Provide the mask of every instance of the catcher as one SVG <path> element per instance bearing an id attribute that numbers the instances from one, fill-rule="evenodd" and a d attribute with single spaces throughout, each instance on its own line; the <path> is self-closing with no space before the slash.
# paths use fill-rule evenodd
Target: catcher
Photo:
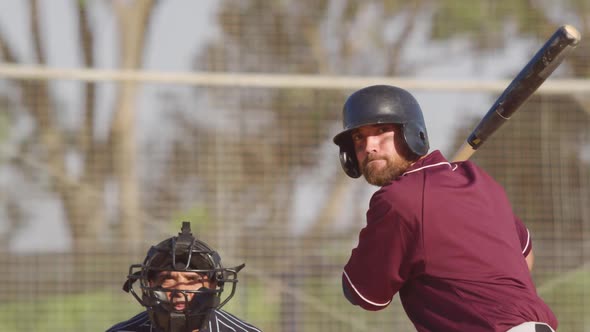
<path id="1" fill-rule="evenodd" d="M 205 243 L 192 236 L 189 222 L 183 222 L 181 231 L 177 236 L 169 238 L 150 248 L 142 264 L 134 264 L 130 266 L 129 274 L 123 288 L 125 292 L 131 293 L 134 297 L 146 310 L 126 321 L 114 325 L 106 332 L 191 332 L 262 331 L 220 308 L 233 297 L 238 280 L 236 275 L 246 264 L 231 268 L 222 268 L 220 255 Z M 222 298 L 222 294 L 227 286 L 231 287 L 228 295 Z M 139 282 L 139 289 L 133 285 Z"/>

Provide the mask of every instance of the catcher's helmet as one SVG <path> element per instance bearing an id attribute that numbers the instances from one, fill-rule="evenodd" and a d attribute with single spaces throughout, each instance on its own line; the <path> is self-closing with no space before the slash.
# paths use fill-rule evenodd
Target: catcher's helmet
<path id="1" fill-rule="evenodd" d="M 146 307 L 152 323 L 165 332 L 180 332 L 202 329 L 213 309 L 220 308 L 232 298 L 236 290 L 237 274 L 245 265 L 243 264 L 233 268 L 222 268 L 220 255 L 203 242 L 198 240 L 192 235 L 189 222 L 183 222 L 181 231 L 177 236 L 169 238 L 150 248 L 142 264 L 134 264 L 130 266 L 129 274 L 123 288 L 126 292 L 130 292 L 142 306 Z M 202 287 L 196 290 L 165 288 L 155 282 L 155 277 L 162 271 L 196 272 L 201 275 L 206 275 L 214 288 Z M 178 297 L 184 297 L 185 306 L 183 310 L 176 310 L 170 300 L 168 294 Z M 231 283 L 231 291 L 222 302 L 221 297 L 226 283 Z M 134 282 L 139 280 L 141 290 L 136 291 L 133 286 Z M 141 292 L 141 296 L 137 293 Z"/>
<path id="2" fill-rule="evenodd" d="M 419 156 L 423 156 L 428 152 L 429 146 L 426 128 L 421 108 L 415 98 L 407 91 L 398 87 L 383 85 L 374 85 L 358 90 L 348 97 L 343 107 L 343 131 L 337 134 L 332 141 L 340 147 L 340 160 L 345 173 L 351 177 L 357 178 L 361 175 L 351 136 L 351 132 L 355 129 L 366 125 L 383 124 L 401 124 L 405 142 L 413 153 Z"/>

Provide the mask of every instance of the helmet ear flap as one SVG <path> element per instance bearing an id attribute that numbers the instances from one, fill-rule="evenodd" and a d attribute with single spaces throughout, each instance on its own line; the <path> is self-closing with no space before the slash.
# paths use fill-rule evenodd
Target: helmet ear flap
<path id="1" fill-rule="evenodd" d="M 352 150 L 352 149 L 345 146 L 340 146 L 340 151 L 339 155 L 342 168 L 347 175 L 352 178 L 360 178 L 361 174 L 356 156 Z"/>
<path id="2" fill-rule="evenodd" d="M 423 156 L 426 155 L 429 149 L 429 144 L 426 130 L 425 126 L 415 123 L 408 123 L 403 126 L 404 136 L 406 143 L 412 152 L 419 156 Z"/>

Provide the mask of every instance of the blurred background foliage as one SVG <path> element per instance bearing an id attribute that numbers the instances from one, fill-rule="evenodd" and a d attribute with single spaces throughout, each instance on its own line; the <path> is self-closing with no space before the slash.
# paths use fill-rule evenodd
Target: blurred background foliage
<path id="1" fill-rule="evenodd" d="M 364 223 L 364 214 L 373 188 L 347 178 L 339 168 L 337 149 L 330 141 L 339 128 L 341 105 L 351 89 L 266 88 L 127 81 L 55 80 L 30 77 L 0 78 L 0 170 L 1 254 L 0 330 L 101 331 L 141 310 L 132 297 L 120 291 L 130 263 L 140 263 L 148 246 L 177 233 L 181 220 L 190 220 L 197 235 L 220 251 L 227 266 L 246 262 L 236 296 L 226 309 L 267 331 L 413 330 L 398 302 L 380 313 L 364 312 L 349 305 L 340 293 L 340 273 Z M 571 23 L 582 32 L 583 41 L 556 76 L 589 79 L 590 44 L 583 38 L 590 33 L 590 6 L 587 1 L 460 1 L 444 0 L 386 1 L 301 1 L 223 0 L 207 6 L 212 26 L 203 21 L 199 28 L 213 31 L 212 36 L 192 53 L 186 72 L 297 74 L 341 76 L 441 78 L 436 69 L 446 67 L 447 78 L 510 79 L 560 24 Z M 473 157 L 505 186 L 517 212 L 531 229 L 537 260 L 533 275 L 540 293 L 558 315 L 561 331 L 588 330 L 588 234 L 590 227 L 590 130 L 590 92 L 579 94 L 540 94 L 528 101 L 519 114 Z M 0 20 L 0 65 L 34 65 L 60 67 L 49 49 L 69 47 L 76 61 L 68 66 L 104 69 L 104 35 L 110 30 L 115 37 L 107 47 L 117 70 L 145 70 L 148 55 L 177 51 L 161 47 L 156 35 L 185 44 L 195 43 L 192 27 L 179 27 L 182 34 L 167 32 L 171 22 L 161 19 L 165 13 L 188 5 L 180 1 L 61 1 L 65 11 L 48 11 L 55 1 L 22 0 L 26 29 L 8 29 L 8 22 Z M 474 92 L 425 89 L 418 91 L 434 146 L 450 156 L 498 95 L 489 91 Z M 74 38 L 51 39 L 50 14 L 70 24 Z M 38 228 L 63 230 L 40 240 L 32 236 Z M 44 241 L 64 244 L 55 250 L 31 243 Z M 17 239 L 29 250 L 18 250 Z M 24 53 L 18 42 L 29 45 Z"/>

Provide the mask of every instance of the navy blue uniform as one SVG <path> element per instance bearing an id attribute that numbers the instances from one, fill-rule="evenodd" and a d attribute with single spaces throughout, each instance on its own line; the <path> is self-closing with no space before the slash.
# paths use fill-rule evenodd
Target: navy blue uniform
<path id="1" fill-rule="evenodd" d="M 205 328 L 200 330 L 199 332 L 261 332 L 261 330 L 241 320 L 235 316 L 223 310 L 214 310 L 211 315 L 208 323 Z M 117 324 L 107 330 L 106 332 L 157 332 L 160 330 L 151 324 L 147 310 L 126 321 Z"/>

